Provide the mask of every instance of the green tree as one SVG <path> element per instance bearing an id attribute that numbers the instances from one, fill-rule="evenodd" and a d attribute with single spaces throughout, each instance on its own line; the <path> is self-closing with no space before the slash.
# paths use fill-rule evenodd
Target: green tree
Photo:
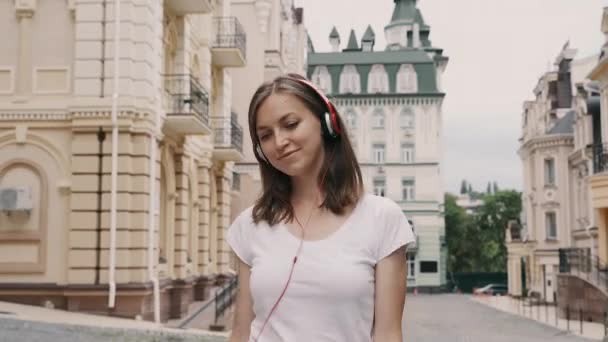
<path id="1" fill-rule="evenodd" d="M 504 272 L 506 268 L 507 253 L 505 242 L 505 231 L 508 221 L 519 217 L 521 210 L 521 194 L 516 191 L 500 191 L 495 194 L 487 195 L 483 197 L 484 204 L 473 214 L 467 214 L 465 210 L 456 204 L 456 197 L 446 193 L 444 202 L 445 214 L 446 238 L 448 249 L 448 271 L 453 272 Z"/>
<path id="2" fill-rule="evenodd" d="M 491 195 L 484 198 L 484 203 L 475 214 L 474 224 L 478 231 L 481 240 L 479 258 L 476 262 L 478 271 L 491 272 L 502 272 L 506 271 L 507 253 L 505 242 L 505 231 L 508 221 L 519 217 L 522 209 L 521 198 L 521 193 L 513 190 L 499 191 Z"/>

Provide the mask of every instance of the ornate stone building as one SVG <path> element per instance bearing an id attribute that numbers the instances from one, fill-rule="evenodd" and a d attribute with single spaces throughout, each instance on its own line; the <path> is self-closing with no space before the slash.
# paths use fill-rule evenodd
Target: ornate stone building
<path id="1" fill-rule="evenodd" d="M 222 237 L 230 221 L 234 161 L 242 159 L 242 132 L 238 112 L 233 112 L 231 71 L 246 64 L 246 35 L 238 19 L 230 16 L 230 2 L 213 0 L 150 1 L 122 0 L 119 7 L 115 0 L 59 0 L 55 1 L 13 0 L 0 2 L 0 14 L 5 40 L 0 56 L 0 299 L 79 311 L 158 320 L 180 317 L 193 300 L 206 298 L 210 287 L 233 276 L 228 266 L 229 250 Z"/>

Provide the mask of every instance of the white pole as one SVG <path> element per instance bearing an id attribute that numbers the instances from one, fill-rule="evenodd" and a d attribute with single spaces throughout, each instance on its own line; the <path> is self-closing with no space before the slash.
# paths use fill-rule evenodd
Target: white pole
<path id="1" fill-rule="evenodd" d="M 148 256 L 148 264 L 147 266 L 148 276 L 153 285 L 153 299 L 154 321 L 160 325 L 160 293 L 158 276 L 155 271 L 155 256 L 154 252 L 155 248 L 158 244 L 157 235 L 155 231 L 156 221 L 157 200 L 156 181 L 156 172 L 157 150 L 156 136 L 160 131 L 160 112 L 162 109 L 162 101 L 158 98 L 156 104 L 156 109 L 154 127 L 150 135 L 150 161 L 149 165 L 150 171 L 149 184 L 150 190 L 148 220 L 149 224 L 148 229 L 148 246 L 147 250 Z M 156 39 L 156 45 L 158 49 L 162 48 L 160 39 Z M 156 29 L 156 37 L 160 37 L 159 25 L 155 25 Z M 157 2 L 155 6 L 162 6 L 162 2 Z M 159 14 L 157 11 L 157 19 Z M 160 77 L 158 74 L 156 77 Z"/>
<path id="2" fill-rule="evenodd" d="M 112 147 L 111 156 L 112 160 L 111 179 L 111 205 L 110 240 L 109 267 L 109 308 L 115 308 L 116 287 L 115 276 L 116 260 L 116 249 L 117 203 L 117 180 L 118 158 L 118 126 L 117 111 L 119 95 L 119 55 L 120 47 L 120 4 L 121 0 L 114 0 L 115 9 L 114 30 L 114 76 L 112 102 Z"/>

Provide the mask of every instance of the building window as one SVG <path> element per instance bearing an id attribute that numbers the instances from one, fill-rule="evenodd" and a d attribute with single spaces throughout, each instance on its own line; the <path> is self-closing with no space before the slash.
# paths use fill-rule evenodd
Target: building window
<path id="1" fill-rule="evenodd" d="M 372 127 L 376 129 L 383 129 L 385 126 L 385 117 L 384 112 L 380 109 L 376 109 L 373 114 L 372 117 Z"/>
<path id="2" fill-rule="evenodd" d="M 368 78 L 368 93 L 374 94 L 375 93 L 388 93 L 389 87 L 388 76 L 382 64 L 377 64 L 372 66 Z"/>
<path id="3" fill-rule="evenodd" d="M 332 85 L 331 76 L 326 66 L 317 66 L 314 71 L 312 75 L 312 82 L 323 92 L 327 94 L 332 92 Z"/>
<path id="4" fill-rule="evenodd" d="M 385 196 L 386 190 L 386 182 L 385 178 L 376 178 L 373 180 L 373 184 L 374 194 L 378 196 Z"/>
<path id="5" fill-rule="evenodd" d="M 347 128 L 351 131 L 354 131 L 357 127 L 357 117 L 356 112 L 352 109 L 348 109 L 345 116 Z"/>
<path id="6" fill-rule="evenodd" d="M 402 143 L 401 146 L 401 162 L 404 163 L 413 163 L 414 161 L 414 145 L 410 143 Z"/>
<path id="7" fill-rule="evenodd" d="M 400 114 L 400 127 L 403 129 L 410 129 L 414 128 L 414 126 L 415 120 L 413 111 L 409 108 L 405 107 L 407 108 L 403 108 Z"/>
<path id="8" fill-rule="evenodd" d="M 403 179 L 402 182 L 402 199 L 405 201 L 413 201 L 415 198 L 415 180 L 413 179 Z"/>
<path id="9" fill-rule="evenodd" d="M 385 162 L 385 144 L 379 143 L 375 144 L 373 144 L 373 159 L 374 163 L 379 164 L 381 164 Z"/>
<path id="10" fill-rule="evenodd" d="M 417 76 L 416 72 L 414 68 L 411 64 L 402 64 L 397 74 L 397 82 L 396 87 L 398 93 L 415 93 L 418 91 Z"/>
<path id="11" fill-rule="evenodd" d="M 552 240 L 558 239 L 557 238 L 557 228 L 556 213 L 554 212 L 548 212 L 545 214 L 546 234 L 546 238 Z"/>
<path id="12" fill-rule="evenodd" d="M 360 77 L 358 71 L 354 65 L 345 65 L 342 72 L 340 76 L 340 93 L 353 93 L 355 94 L 360 93 Z"/>
<path id="13" fill-rule="evenodd" d="M 408 274 L 408 278 L 415 278 L 416 274 L 416 259 L 414 254 L 412 253 L 408 253 L 407 256 Z"/>
<path id="14" fill-rule="evenodd" d="M 435 261 L 420 261 L 420 273 L 437 273 L 438 271 L 438 263 Z"/>
<path id="15" fill-rule="evenodd" d="M 548 158 L 550 159 L 545 159 L 544 163 L 545 175 L 545 185 L 555 185 L 555 162 L 554 158 Z"/>

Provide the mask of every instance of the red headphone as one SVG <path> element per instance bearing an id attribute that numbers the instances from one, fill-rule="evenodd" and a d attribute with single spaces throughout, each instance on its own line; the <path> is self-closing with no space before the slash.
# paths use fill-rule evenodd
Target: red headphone
<path id="1" fill-rule="evenodd" d="M 300 83 L 313 90 L 325 104 L 327 111 L 321 115 L 320 119 L 323 135 L 332 139 L 337 139 L 342 133 L 338 120 L 338 115 L 334 105 L 313 83 L 299 75 L 295 74 L 288 74 L 286 78 Z M 258 141 L 255 145 L 254 152 L 259 160 L 269 163 L 262 150 Z"/>

